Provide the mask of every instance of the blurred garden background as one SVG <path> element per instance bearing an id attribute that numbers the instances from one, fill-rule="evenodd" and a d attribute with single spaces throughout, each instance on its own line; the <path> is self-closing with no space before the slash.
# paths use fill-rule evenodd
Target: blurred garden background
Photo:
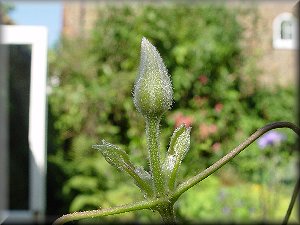
<path id="1" fill-rule="evenodd" d="M 267 23 L 266 16 L 256 4 L 245 4 L 169 3 L 136 3 L 103 4 L 76 2 L 65 3 L 64 14 L 64 28 L 60 39 L 49 52 L 48 134 L 47 199 L 47 215 L 58 216 L 69 212 L 110 207 L 132 202 L 143 197 L 132 181 L 107 163 L 99 152 L 90 147 L 103 139 L 121 147 L 129 153 L 133 162 L 148 169 L 143 117 L 137 113 L 132 100 L 132 91 L 139 64 L 141 38 L 146 37 L 160 52 L 172 79 L 174 90 L 174 103 L 172 108 L 163 118 L 161 126 L 161 156 L 165 154 L 173 130 L 182 123 L 192 127 L 191 136 L 191 147 L 181 167 L 180 179 L 185 179 L 208 167 L 261 127 L 273 121 L 289 121 L 297 124 L 297 97 L 298 93 L 295 57 L 296 49 L 274 49 L 272 45 L 272 23 Z M 176 204 L 176 213 L 180 222 L 282 222 L 296 182 L 298 157 L 296 135 L 289 129 L 279 129 L 255 142 L 228 164 L 184 194 Z M 90 220 L 99 223 L 137 221 L 148 223 L 159 221 L 159 215 L 150 211 L 143 211 Z M 286 1 L 290 4 L 282 6 L 278 3 L 279 12 L 269 15 L 272 21 L 280 11 L 288 10 L 295 17 L 294 1 Z M 293 211 L 290 221 L 299 222 L 297 205 Z M 287 69 L 277 69 L 281 61 Z M 73 11 L 73 18 L 69 15 Z"/>

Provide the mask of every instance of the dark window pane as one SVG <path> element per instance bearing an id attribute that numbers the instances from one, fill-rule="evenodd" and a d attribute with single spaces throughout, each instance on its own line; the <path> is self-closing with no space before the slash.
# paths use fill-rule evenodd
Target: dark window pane
<path id="1" fill-rule="evenodd" d="M 29 145 L 28 140 L 29 118 L 29 106 L 30 84 L 30 74 L 31 52 L 31 46 L 23 45 L 10 45 L 9 50 L 9 209 L 29 209 Z"/>

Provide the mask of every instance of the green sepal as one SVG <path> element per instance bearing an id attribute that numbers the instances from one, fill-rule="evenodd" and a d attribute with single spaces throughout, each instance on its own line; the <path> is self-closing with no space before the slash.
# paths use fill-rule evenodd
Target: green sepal
<path id="1" fill-rule="evenodd" d="M 126 172 L 135 180 L 135 184 L 141 189 L 148 195 L 152 196 L 153 192 L 153 186 L 151 182 L 151 178 L 150 173 L 147 177 L 148 172 L 146 171 L 141 167 L 135 167 L 131 161 L 130 162 L 128 154 L 125 151 L 118 147 L 104 140 L 102 140 L 102 144 L 97 145 L 93 145 L 92 148 L 99 150 L 104 157 L 108 163 L 115 167 L 119 170 Z"/>
<path id="2" fill-rule="evenodd" d="M 173 190 L 174 189 L 176 182 L 177 174 L 181 163 L 189 149 L 190 145 L 190 135 L 191 127 L 187 128 L 186 129 L 185 125 L 181 125 L 180 127 L 176 128 L 171 138 L 169 147 L 166 158 L 163 164 L 163 170 L 167 180 L 169 190 Z"/>
<path id="3" fill-rule="evenodd" d="M 168 152 L 167 154 L 169 155 L 173 155 L 175 152 L 174 148 L 177 140 L 178 138 L 186 129 L 184 124 L 183 124 L 178 127 L 177 127 L 173 133 L 171 138 L 169 147 Z"/>
<path id="4" fill-rule="evenodd" d="M 134 169 L 134 167 L 130 161 L 129 158 L 128 154 L 123 150 L 116 146 L 107 142 L 104 140 L 102 140 L 102 144 L 98 145 L 93 145 L 92 147 L 95 149 L 99 150 L 104 157 L 105 157 L 106 161 L 112 165 L 113 166 L 122 171 L 125 171 L 129 169 Z"/>
<path id="5" fill-rule="evenodd" d="M 143 190 L 145 185 L 144 183 L 146 183 L 148 190 L 149 188 L 148 192 L 144 191 L 146 195 L 145 198 L 148 197 L 152 197 L 154 194 L 154 184 L 152 178 L 152 177 L 143 167 L 139 166 L 138 166 L 136 167 L 135 168 L 135 172 L 143 181 L 143 183 L 139 182 L 135 179 L 135 183 L 139 188 Z"/>

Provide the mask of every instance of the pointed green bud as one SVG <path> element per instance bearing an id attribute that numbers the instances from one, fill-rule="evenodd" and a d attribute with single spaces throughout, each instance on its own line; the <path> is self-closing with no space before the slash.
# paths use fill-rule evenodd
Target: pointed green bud
<path id="1" fill-rule="evenodd" d="M 168 151 L 168 155 L 174 155 L 176 158 L 177 163 L 181 163 L 189 149 L 190 145 L 190 135 L 191 127 L 187 128 L 183 125 L 177 131 L 176 129 L 172 137 L 173 145 L 173 149 L 169 149 Z M 182 131 L 183 128 L 183 133 Z"/>
<path id="2" fill-rule="evenodd" d="M 183 124 L 178 127 L 177 127 L 173 133 L 171 138 L 169 147 L 168 151 L 168 155 L 174 155 L 175 153 L 175 146 L 178 138 L 186 129 L 185 125 Z"/>
<path id="3" fill-rule="evenodd" d="M 167 156 L 163 165 L 163 169 L 168 181 L 168 186 L 170 190 L 174 189 L 178 170 L 182 161 L 184 158 L 189 149 L 190 145 L 190 134 L 191 128 L 186 128 L 185 125 L 181 125 L 180 127 L 176 128 L 171 138 L 170 145 L 167 154 Z"/>
<path id="4" fill-rule="evenodd" d="M 134 170 L 134 167 L 130 161 L 129 158 L 128 154 L 123 150 L 116 146 L 107 142 L 104 140 L 102 140 L 102 144 L 100 145 L 93 145 L 92 147 L 95 149 L 99 150 L 106 160 L 109 163 L 113 166 L 120 170 L 125 171 L 129 169 Z"/>
<path id="5" fill-rule="evenodd" d="M 153 45 L 145 38 L 143 38 L 141 44 L 141 54 L 140 65 L 138 75 L 135 83 L 134 92 L 134 103 L 138 111 L 145 117 L 154 117 L 158 118 L 162 116 L 163 113 L 170 109 L 172 102 L 173 96 L 172 98 L 173 93 L 171 81 L 167 70 L 159 53 Z"/>
<path id="6" fill-rule="evenodd" d="M 136 185 L 143 191 L 144 191 L 147 196 L 152 196 L 153 194 L 153 185 L 151 181 L 151 177 L 150 174 L 141 167 L 135 167 L 131 161 L 130 162 L 128 154 L 125 151 L 114 145 L 105 141 L 106 140 L 102 140 L 102 144 L 98 145 L 91 146 L 95 149 L 99 150 L 106 160 L 109 163 L 113 166 L 122 171 L 124 171 L 128 173 L 135 181 Z"/>

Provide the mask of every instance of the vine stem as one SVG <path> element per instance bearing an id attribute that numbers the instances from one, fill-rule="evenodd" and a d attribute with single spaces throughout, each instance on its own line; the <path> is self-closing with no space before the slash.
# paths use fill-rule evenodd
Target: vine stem
<path id="1" fill-rule="evenodd" d="M 156 206 L 162 202 L 162 200 L 160 199 L 154 199 L 156 200 L 151 200 L 143 201 L 135 203 L 127 204 L 124 205 L 111 208 L 95 210 L 86 211 L 82 212 L 76 212 L 64 215 L 60 217 L 54 221 L 53 225 L 60 225 L 71 221 L 90 218 L 98 217 L 103 216 L 113 215 L 127 212 L 144 209 L 149 209 Z"/>
<path id="2" fill-rule="evenodd" d="M 300 177 L 298 177 L 298 179 L 294 189 L 292 197 L 287 211 L 284 219 L 282 225 L 286 225 L 287 224 L 293 208 L 295 202 L 297 197 L 297 195 L 300 189 Z"/>
<path id="3" fill-rule="evenodd" d="M 293 130 L 299 137 L 300 135 L 300 128 L 293 124 L 294 123 L 286 122 L 276 122 L 268 124 L 267 125 L 259 129 L 243 142 L 235 148 L 228 153 L 223 157 L 212 165 L 203 171 L 193 177 L 190 178 L 178 186 L 177 190 L 176 190 L 172 196 L 176 199 L 180 197 L 184 192 L 198 183 L 202 180 L 206 178 L 224 165 L 232 159 L 251 144 L 252 143 L 261 136 L 267 132 L 273 129 L 280 128 L 289 128 Z"/>
<path id="4" fill-rule="evenodd" d="M 146 121 L 146 129 L 147 143 L 149 155 L 150 168 L 153 178 L 155 190 L 156 197 L 161 197 L 163 196 L 165 191 L 164 182 L 161 165 L 159 151 L 159 126 L 160 118 L 147 118 Z"/>

